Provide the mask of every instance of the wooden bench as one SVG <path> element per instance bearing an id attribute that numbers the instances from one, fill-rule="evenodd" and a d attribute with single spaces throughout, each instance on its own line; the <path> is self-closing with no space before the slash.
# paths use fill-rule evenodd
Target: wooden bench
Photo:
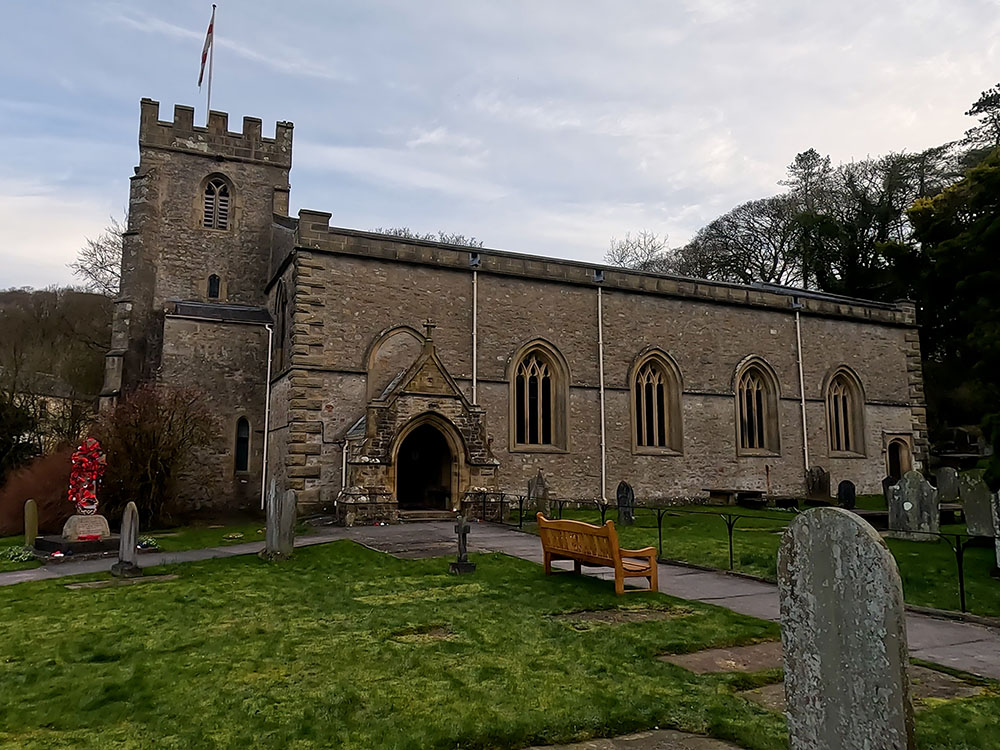
<path id="1" fill-rule="evenodd" d="M 658 591 L 658 571 L 655 547 L 648 547 L 638 550 L 620 549 L 613 521 L 607 521 L 603 527 L 572 520 L 547 520 L 542 513 L 537 513 L 538 529 L 542 544 L 545 574 L 552 575 L 551 560 L 562 559 L 574 561 L 574 571 L 579 575 L 582 565 L 612 567 L 615 572 L 615 592 L 620 595 L 625 592 L 624 579 L 636 577 L 646 578 L 649 582 L 649 589 L 631 589 L 635 591 Z"/>

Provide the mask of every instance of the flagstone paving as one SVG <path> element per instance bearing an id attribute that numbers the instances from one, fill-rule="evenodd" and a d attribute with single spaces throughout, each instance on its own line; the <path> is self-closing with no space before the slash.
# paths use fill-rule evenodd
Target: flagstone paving
<path id="1" fill-rule="evenodd" d="M 527 750 L 738 750 L 738 746 L 718 740 L 671 730 L 653 730 L 615 738 L 589 740 L 580 743 L 551 746 L 535 746 Z"/>

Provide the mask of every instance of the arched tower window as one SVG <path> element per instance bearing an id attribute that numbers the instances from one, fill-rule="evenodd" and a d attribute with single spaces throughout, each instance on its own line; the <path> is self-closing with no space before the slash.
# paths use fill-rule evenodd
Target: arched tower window
<path id="1" fill-rule="evenodd" d="M 218 299 L 220 296 L 221 279 L 218 275 L 213 274 L 208 277 L 207 293 L 208 299 Z"/>
<path id="2" fill-rule="evenodd" d="M 516 361 L 512 373 L 512 397 L 511 402 L 512 446 L 516 448 L 566 448 L 566 404 L 567 378 L 565 368 L 555 351 L 546 346 L 529 347 Z"/>
<path id="3" fill-rule="evenodd" d="M 829 445 L 831 453 L 848 453 L 860 455 L 864 453 L 863 398 L 858 380 L 845 370 L 839 370 L 829 382 L 826 394 L 827 420 Z"/>
<path id="4" fill-rule="evenodd" d="M 633 370 L 632 382 L 633 402 L 633 425 L 634 447 L 637 452 L 661 452 L 665 450 L 681 451 L 682 433 L 682 422 L 680 403 L 680 377 L 675 365 L 664 354 L 652 354 L 641 360 Z"/>
<path id="5" fill-rule="evenodd" d="M 237 422 L 236 428 L 234 452 L 234 470 L 237 472 L 249 472 L 250 432 L 249 422 L 245 417 L 241 417 Z"/>
<path id="6" fill-rule="evenodd" d="M 736 393 L 737 423 L 739 438 L 739 452 L 748 455 L 777 453 L 780 449 L 777 407 L 777 388 L 773 377 L 769 371 L 759 364 L 750 364 L 738 375 Z"/>
<path id="7" fill-rule="evenodd" d="M 229 228 L 230 212 L 230 189 L 228 183 L 221 178 L 212 178 L 205 184 L 204 197 L 203 226 L 207 228 L 225 230 Z"/>
<path id="8" fill-rule="evenodd" d="M 275 358 L 276 366 L 279 371 L 285 366 L 285 340 L 287 333 L 287 295 L 286 288 L 283 282 L 279 282 L 276 297 L 276 307 L 275 314 L 276 322 L 275 345 Z"/>

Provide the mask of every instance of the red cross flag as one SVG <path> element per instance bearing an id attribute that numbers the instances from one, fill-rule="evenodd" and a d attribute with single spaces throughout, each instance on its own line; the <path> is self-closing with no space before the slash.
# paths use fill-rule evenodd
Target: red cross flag
<path id="1" fill-rule="evenodd" d="M 201 88 L 205 72 L 206 63 L 213 44 L 213 36 L 215 12 L 216 5 L 214 3 L 211 19 L 207 31 L 201 59 L 201 65 L 198 83 L 198 87 Z"/>

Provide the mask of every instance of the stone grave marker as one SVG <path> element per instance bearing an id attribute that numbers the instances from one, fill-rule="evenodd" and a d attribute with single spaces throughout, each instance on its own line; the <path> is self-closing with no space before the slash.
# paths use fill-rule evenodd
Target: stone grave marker
<path id="1" fill-rule="evenodd" d="M 831 497 L 830 490 L 830 474 L 826 470 L 819 466 L 814 466 L 809 469 L 806 479 L 807 495 L 809 499 L 829 502 Z"/>
<path id="2" fill-rule="evenodd" d="M 778 579 L 790 750 L 913 750 L 913 714 L 907 670 L 908 656 L 902 587 L 895 560 L 876 531 L 857 515 L 840 508 L 815 508 L 796 517 L 785 530 L 778 553 Z"/>
<path id="3" fill-rule="evenodd" d="M 897 483 L 898 481 L 889 476 L 885 476 L 881 482 L 882 488 L 882 492 L 887 508 L 891 498 L 891 490 Z"/>
<path id="4" fill-rule="evenodd" d="M 983 470 L 972 470 L 961 473 L 958 477 L 961 500 L 968 533 L 973 536 L 995 537 L 996 533 L 993 517 L 994 494 L 990 490 L 983 478 Z"/>
<path id="5" fill-rule="evenodd" d="M 996 577 L 1000 578 L 1000 492 L 994 493 L 992 505 L 992 514 L 994 527 L 997 531 L 994 541 L 995 542 L 996 566 L 992 574 Z"/>
<path id="6" fill-rule="evenodd" d="M 938 533 L 940 516 L 936 489 L 926 481 L 919 472 L 909 470 L 892 489 L 888 506 L 889 514 L 889 531 L 898 538 L 920 541 L 933 541 L 934 537 L 927 533 Z"/>
<path id="7" fill-rule="evenodd" d="M 124 511 L 119 542 L 119 551 L 118 562 L 111 567 L 111 574 L 118 577 L 137 577 L 142 575 L 142 571 L 137 562 L 138 533 L 139 523 L 137 507 L 134 502 L 129 501 Z"/>
<path id="8" fill-rule="evenodd" d="M 270 561 L 290 559 L 294 549 L 294 539 L 295 525 L 297 518 L 297 498 L 294 490 L 287 490 L 282 496 L 277 493 L 275 480 L 272 479 L 267 500 L 265 538 L 265 549 L 259 554 L 262 558 Z"/>
<path id="9" fill-rule="evenodd" d="M 938 499 L 939 503 L 955 503 L 959 502 L 960 497 L 959 474 L 953 467 L 943 467 L 938 469 L 935 475 L 938 494 Z"/>
<path id="10" fill-rule="evenodd" d="M 33 547 L 38 534 L 38 510 L 36 501 L 32 498 L 25 501 L 24 512 L 24 545 L 27 547 Z"/>
<path id="11" fill-rule="evenodd" d="M 539 469 L 536 476 L 528 482 L 527 494 L 528 496 L 527 500 L 529 508 L 533 504 L 536 511 L 541 512 L 547 518 L 551 518 L 549 497 L 547 485 L 541 469 Z"/>
<path id="12" fill-rule="evenodd" d="M 851 480 L 844 480 L 839 483 L 837 493 L 838 505 L 847 510 L 853 510 L 856 506 L 856 486 Z"/>
<path id="13" fill-rule="evenodd" d="M 635 497 L 633 489 L 627 482 L 623 480 L 619 484 L 617 488 L 616 495 L 618 511 L 619 524 L 629 526 L 634 524 Z"/>
<path id="14" fill-rule="evenodd" d="M 67 541 L 76 541 L 92 539 L 104 540 L 111 536 L 110 528 L 107 519 L 102 515 L 83 515 L 77 514 L 69 517 L 63 527 L 62 538 Z"/>
<path id="15" fill-rule="evenodd" d="M 449 567 L 449 572 L 453 574 L 465 574 L 474 572 L 477 566 L 468 560 L 468 542 L 467 538 L 470 530 L 470 526 L 464 516 L 459 515 L 454 529 L 457 535 L 458 541 L 458 556 L 456 561 L 451 563 Z"/>

